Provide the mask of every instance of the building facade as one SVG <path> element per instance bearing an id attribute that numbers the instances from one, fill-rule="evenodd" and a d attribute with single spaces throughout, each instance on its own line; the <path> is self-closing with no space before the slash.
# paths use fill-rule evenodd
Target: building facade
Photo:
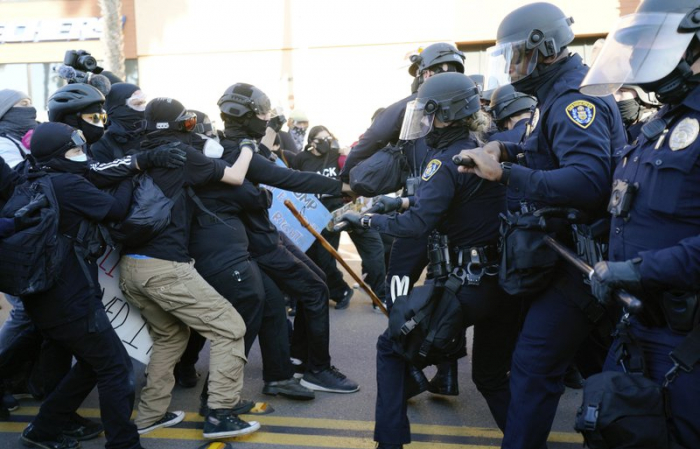
<path id="1" fill-rule="evenodd" d="M 190 108 L 205 111 L 214 119 L 218 119 L 217 100 L 228 86 L 237 82 L 247 82 L 258 86 L 270 96 L 273 104 L 288 112 L 293 108 L 304 109 L 313 125 L 324 124 L 340 138 L 342 144 L 350 144 L 368 126 L 372 112 L 410 94 L 407 55 L 434 42 L 453 42 L 466 53 L 466 74 L 483 73 L 486 48 L 493 44 L 500 20 L 513 9 L 530 2 L 526 0 L 500 0 L 490 3 L 473 0 L 353 0 L 122 0 L 124 43 L 128 81 L 138 83 L 149 97 L 168 96 L 176 98 Z M 104 53 L 99 38 L 100 9 L 97 0 L 0 0 L 0 87 L 20 89 L 29 93 L 40 111 L 44 110 L 48 96 L 64 82 L 52 70 L 59 65 L 66 50 L 84 48 L 100 60 Z M 590 0 L 586 2 L 550 0 L 575 19 L 573 27 L 577 37 L 571 48 L 587 58 L 594 42 L 607 34 L 620 16 L 633 12 L 640 0 Z"/>

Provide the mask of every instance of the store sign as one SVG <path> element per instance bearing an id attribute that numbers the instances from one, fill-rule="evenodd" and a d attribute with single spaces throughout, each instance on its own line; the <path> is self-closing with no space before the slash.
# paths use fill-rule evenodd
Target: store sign
<path id="1" fill-rule="evenodd" d="M 0 22 L 0 43 L 19 43 L 38 42 L 99 40 L 102 34 L 102 24 L 100 19 L 96 17 L 88 17 L 86 18 L 52 19 L 31 20 L 12 22 Z"/>

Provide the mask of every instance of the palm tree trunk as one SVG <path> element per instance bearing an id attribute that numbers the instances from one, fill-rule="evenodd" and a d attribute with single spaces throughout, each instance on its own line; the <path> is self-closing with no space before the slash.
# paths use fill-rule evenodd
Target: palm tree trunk
<path id="1" fill-rule="evenodd" d="M 124 49 L 121 14 L 121 0 L 99 0 L 103 21 L 103 27 L 102 40 L 105 51 L 104 67 L 120 78 L 125 79 Z"/>

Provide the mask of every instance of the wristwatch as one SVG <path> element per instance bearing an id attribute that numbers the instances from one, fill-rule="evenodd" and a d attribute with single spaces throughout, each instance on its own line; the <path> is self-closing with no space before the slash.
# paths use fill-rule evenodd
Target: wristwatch
<path id="1" fill-rule="evenodd" d="M 369 229 L 371 225 L 371 215 L 363 215 L 360 219 L 360 223 L 362 228 L 365 229 Z"/>
<path id="2" fill-rule="evenodd" d="M 507 186 L 510 178 L 511 173 L 512 163 L 510 162 L 502 162 L 500 164 L 502 171 L 501 178 L 500 176 L 499 183 L 500 183 Z"/>

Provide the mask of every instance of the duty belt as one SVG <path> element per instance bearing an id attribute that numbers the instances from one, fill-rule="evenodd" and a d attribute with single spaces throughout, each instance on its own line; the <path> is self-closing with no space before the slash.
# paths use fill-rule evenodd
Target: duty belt
<path id="1" fill-rule="evenodd" d="M 497 266 L 499 262 L 499 253 L 497 245 L 484 245 L 486 246 L 462 247 L 455 247 L 452 251 L 456 258 L 455 268 L 454 273 L 469 285 L 479 285 L 482 277 L 485 275 L 493 276 L 497 274 Z"/>

